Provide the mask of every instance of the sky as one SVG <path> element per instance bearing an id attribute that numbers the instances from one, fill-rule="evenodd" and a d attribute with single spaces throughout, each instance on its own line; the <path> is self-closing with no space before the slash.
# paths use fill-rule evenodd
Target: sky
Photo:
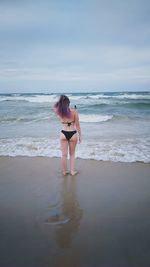
<path id="1" fill-rule="evenodd" d="M 130 91 L 150 91 L 150 0 L 128 0 L 124 1 L 116 0 L 42 0 L 0 0 L 0 93 L 29 92 L 51 93 L 64 92 L 81 92 Z"/>

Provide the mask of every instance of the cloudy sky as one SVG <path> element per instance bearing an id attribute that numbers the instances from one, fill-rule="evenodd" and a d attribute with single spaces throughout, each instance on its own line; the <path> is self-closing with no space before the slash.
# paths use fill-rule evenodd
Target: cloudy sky
<path id="1" fill-rule="evenodd" d="M 15 92 L 58 92 L 115 91 L 150 90 L 150 0 L 128 0 L 124 1 L 118 0 L 42 0 L 19 0 L 0 0 L 0 93 Z"/>

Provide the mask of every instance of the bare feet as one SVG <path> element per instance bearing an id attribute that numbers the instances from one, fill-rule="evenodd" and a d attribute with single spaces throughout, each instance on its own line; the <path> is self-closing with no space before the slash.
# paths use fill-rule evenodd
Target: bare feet
<path id="1" fill-rule="evenodd" d="M 71 175 L 74 176 L 79 173 L 77 172 L 79 171 L 73 171 L 75 172 L 70 172 Z"/>
<path id="2" fill-rule="evenodd" d="M 64 176 L 65 176 L 69 174 L 69 171 L 66 171 L 62 173 Z"/>

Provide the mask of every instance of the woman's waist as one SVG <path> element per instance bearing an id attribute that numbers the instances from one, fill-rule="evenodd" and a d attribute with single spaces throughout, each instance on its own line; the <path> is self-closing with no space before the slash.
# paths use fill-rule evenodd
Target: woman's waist
<path id="1" fill-rule="evenodd" d="M 76 131 L 76 128 L 74 127 L 63 127 L 62 130 L 65 131 L 69 132 Z"/>

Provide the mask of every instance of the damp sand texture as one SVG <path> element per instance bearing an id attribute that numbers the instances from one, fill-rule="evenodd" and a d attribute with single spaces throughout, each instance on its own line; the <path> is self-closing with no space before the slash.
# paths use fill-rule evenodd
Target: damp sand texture
<path id="1" fill-rule="evenodd" d="M 13 158 L 7 157 L 0 157 L 0 206 L 1 210 L 0 231 L 0 249 L 1 253 L 0 260 L 0 266 L 5 267 L 54 267 L 107 266 L 116 267 L 120 266 L 135 267 L 145 267 L 150 266 L 150 256 L 149 252 L 150 244 L 150 217 L 149 213 L 150 207 L 150 164 L 140 163 L 125 163 L 105 162 L 90 160 L 77 160 L 77 167 L 79 174 L 74 177 L 69 176 L 63 177 L 60 171 L 60 159 L 53 159 L 41 157 L 17 157 Z"/>

